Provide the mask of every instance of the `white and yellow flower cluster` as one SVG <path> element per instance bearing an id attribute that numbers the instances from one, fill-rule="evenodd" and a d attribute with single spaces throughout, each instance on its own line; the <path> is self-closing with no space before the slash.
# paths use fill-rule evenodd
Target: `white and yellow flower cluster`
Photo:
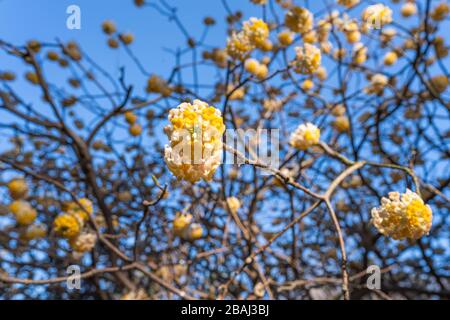
<path id="1" fill-rule="evenodd" d="M 305 150 L 314 145 L 318 143 L 320 139 L 320 129 L 312 123 L 300 124 L 297 129 L 291 134 L 290 141 L 291 146 L 301 150 Z"/>
<path id="2" fill-rule="evenodd" d="M 312 30 L 314 21 L 313 15 L 310 11 L 305 8 L 294 6 L 286 13 L 285 18 L 285 24 L 291 31 L 299 33 L 304 34 Z"/>
<path id="3" fill-rule="evenodd" d="M 53 229 L 56 234 L 69 240 L 69 244 L 74 251 L 75 255 L 81 256 L 83 253 L 91 251 L 95 245 L 97 238 L 96 234 L 86 229 L 86 223 L 94 212 L 93 203 L 88 199 L 82 198 L 75 202 L 69 202 L 65 204 L 63 208 L 65 212 L 56 217 L 53 223 Z"/>
<path id="4" fill-rule="evenodd" d="M 369 6 L 363 11 L 362 15 L 362 19 L 365 24 L 370 28 L 380 29 L 383 26 L 392 22 L 392 10 L 387 6 L 383 4 L 379 3 L 374 5 Z"/>
<path id="5" fill-rule="evenodd" d="M 171 143 L 165 147 L 165 160 L 169 169 L 177 178 L 186 180 L 194 183 L 201 179 L 209 181 L 212 177 L 220 163 L 222 152 L 222 136 L 225 130 L 222 116 L 220 111 L 204 102 L 199 100 L 194 100 L 193 103 L 182 103 L 177 107 L 170 110 L 168 118 L 171 124 L 165 127 L 165 131 Z"/>
<path id="6" fill-rule="evenodd" d="M 296 58 L 293 62 L 293 68 L 296 73 L 305 74 L 311 74 L 315 72 L 319 68 L 321 64 L 321 52 L 318 48 L 311 44 L 305 43 L 303 47 L 295 47 L 296 53 Z"/>
<path id="7" fill-rule="evenodd" d="M 252 17 L 248 21 L 244 21 L 243 28 L 240 32 L 235 32 L 228 38 L 227 45 L 226 49 L 227 53 L 231 58 L 239 60 L 244 60 L 248 56 L 250 52 L 256 48 L 265 49 L 272 46 L 268 38 L 269 36 L 269 27 L 263 20 Z"/>
<path id="8" fill-rule="evenodd" d="M 383 234 L 397 240 L 408 238 L 411 239 L 418 239 L 429 233 L 432 223 L 432 211 L 430 207 L 426 205 L 419 195 L 407 189 L 405 193 L 401 194 L 397 192 L 390 192 L 388 198 L 383 197 L 381 200 L 381 207 L 373 208 L 371 213 L 372 217 L 372 222 L 377 229 Z"/>

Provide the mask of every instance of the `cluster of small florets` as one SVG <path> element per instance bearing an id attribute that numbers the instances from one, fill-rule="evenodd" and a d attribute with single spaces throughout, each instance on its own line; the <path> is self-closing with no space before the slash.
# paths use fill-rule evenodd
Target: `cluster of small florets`
<path id="1" fill-rule="evenodd" d="M 371 94 L 382 95 L 384 91 L 384 90 L 388 84 L 389 80 L 388 80 L 387 76 L 386 76 L 382 74 L 376 74 L 371 77 L 369 86 L 365 88 L 366 93 Z"/>
<path id="2" fill-rule="evenodd" d="M 369 6 L 363 11 L 362 15 L 362 19 L 368 28 L 372 28 L 379 29 L 385 25 L 392 22 L 392 10 L 388 7 L 383 4 L 379 3 L 374 5 Z"/>
<path id="3" fill-rule="evenodd" d="M 85 228 L 87 222 L 94 213 L 93 203 L 88 199 L 82 198 L 75 202 L 68 202 L 63 207 L 64 213 L 60 214 L 53 222 L 53 230 L 58 235 L 69 240 L 70 245 L 74 251 L 75 256 L 80 256 L 84 253 L 92 250 L 96 243 L 97 237 L 94 233 Z"/>
<path id="4" fill-rule="evenodd" d="M 250 53 L 250 52 L 256 48 L 265 49 L 271 46 L 271 44 L 268 38 L 269 36 L 269 27 L 263 20 L 252 17 L 250 20 L 244 22 L 243 29 L 239 32 L 235 32 L 228 38 L 227 45 L 226 49 L 227 53 L 231 58 L 239 60 L 244 60 Z"/>
<path id="5" fill-rule="evenodd" d="M 397 192 L 390 192 L 388 198 L 383 197 L 381 200 L 381 206 L 372 209 L 372 222 L 377 229 L 383 234 L 397 240 L 408 238 L 411 239 L 418 239 L 429 233 L 432 223 L 432 211 L 430 207 L 426 205 L 419 195 L 407 189 L 406 193 L 401 194 Z"/>
<path id="6" fill-rule="evenodd" d="M 321 64 L 321 52 L 318 48 L 311 44 L 305 43 L 303 47 L 296 47 L 296 57 L 292 64 L 295 72 L 302 74 L 311 74 L 315 72 L 319 68 Z"/>
<path id="7" fill-rule="evenodd" d="M 171 124 L 165 127 L 165 131 L 171 143 L 165 147 L 165 160 L 169 169 L 177 178 L 186 180 L 194 183 L 201 179 L 209 181 L 212 177 L 220 163 L 222 152 L 222 138 L 225 128 L 220 111 L 204 102 L 199 100 L 194 100 L 193 103 L 182 103 L 177 107 L 170 110 L 168 118 Z"/>
<path id="8" fill-rule="evenodd" d="M 300 150 L 305 150 L 314 145 L 318 143 L 320 139 L 320 129 L 312 123 L 305 123 L 307 124 L 302 124 L 298 126 L 296 130 L 291 134 L 290 141 L 290 145 Z"/>
<path id="9" fill-rule="evenodd" d="M 252 74 L 256 76 L 257 78 L 262 80 L 263 79 L 267 77 L 268 73 L 268 69 L 266 64 L 262 63 L 255 59 L 250 59 L 246 60 L 244 65 L 246 70 L 247 71 Z"/>
<path id="10" fill-rule="evenodd" d="M 294 6 L 286 13 L 285 18 L 285 24 L 291 31 L 304 34 L 312 30 L 314 21 L 313 15 L 310 11 L 305 8 Z"/>
<path id="11" fill-rule="evenodd" d="M 226 200 L 226 204 L 230 210 L 233 214 L 236 214 L 240 207 L 241 207 L 241 203 L 239 199 L 235 197 L 228 197 Z"/>
<path id="12" fill-rule="evenodd" d="M 337 3 L 348 8 L 350 8 L 354 6 L 360 2 L 360 0 L 337 0 Z"/>
<path id="13" fill-rule="evenodd" d="M 193 223 L 193 216 L 188 213 L 182 213 L 178 212 L 173 222 L 173 229 L 174 235 L 188 241 L 194 241 L 200 239 L 203 235 L 203 227 L 197 223 Z"/>

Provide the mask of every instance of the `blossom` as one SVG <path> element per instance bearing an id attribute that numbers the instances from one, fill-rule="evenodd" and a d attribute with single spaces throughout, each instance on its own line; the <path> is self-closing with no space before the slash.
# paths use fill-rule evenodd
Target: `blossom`
<path id="1" fill-rule="evenodd" d="M 417 7 L 415 3 L 411 2 L 407 2 L 402 6 L 401 11 L 402 16 L 407 17 L 409 17 L 416 14 L 417 12 Z"/>
<path id="2" fill-rule="evenodd" d="M 294 147 L 301 150 L 305 150 L 314 145 L 318 143 L 320 139 L 320 129 L 312 123 L 300 124 L 297 129 L 291 134 L 290 140 L 290 144 Z"/>
<path id="3" fill-rule="evenodd" d="M 241 206 L 241 203 L 239 199 L 235 197 L 228 197 L 226 200 L 228 206 L 232 213 L 237 213 L 237 212 Z"/>
<path id="4" fill-rule="evenodd" d="M 184 229 L 182 234 L 181 237 L 185 240 L 190 241 L 194 241 L 199 239 L 202 238 L 202 237 L 204 233 L 203 228 L 200 224 L 196 223 L 193 223 L 188 226 L 188 227 Z"/>
<path id="5" fill-rule="evenodd" d="M 253 47 L 248 38 L 245 34 L 240 32 L 238 33 L 234 32 L 228 39 L 227 42 L 226 51 L 229 56 L 234 59 L 240 60 L 244 60 L 245 58 L 253 48 Z"/>
<path id="6" fill-rule="evenodd" d="M 377 94 L 379 95 L 383 93 L 384 89 L 387 85 L 388 83 L 388 79 L 385 75 L 381 74 L 376 74 L 371 77 L 370 82 L 370 86 L 364 90 L 368 93 L 372 93 Z"/>
<path id="7" fill-rule="evenodd" d="M 69 244 L 74 251 L 81 253 L 87 252 L 91 251 L 94 247 L 96 243 L 97 239 L 97 235 L 95 233 L 89 232 L 84 232 L 74 237 L 69 239 Z"/>
<path id="8" fill-rule="evenodd" d="M 364 63 L 367 59 L 367 51 L 368 51 L 367 47 L 363 44 L 359 42 L 354 45 L 352 55 L 352 60 L 354 63 L 359 65 L 360 64 Z"/>
<path id="9" fill-rule="evenodd" d="M 33 208 L 29 202 L 22 200 L 17 200 L 13 202 L 12 202 L 9 207 L 10 211 L 15 215 L 16 222 L 20 225 L 28 225 L 32 224 L 35 220 L 37 216 L 37 211 Z"/>
<path id="10" fill-rule="evenodd" d="M 242 31 L 245 36 L 249 39 L 250 43 L 256 47 L 260 48 L 264 47 L 267 39 L 269 35 L 269 28 L 267 24 L 263 20 L 253 17 L 244 22 Z"/>
<path id="11" fill-rule="evenodd" d="M 407 238 L 412 239 L 418 239 L 429 233 L 432 223 L 432 211 L 430 207 L 426 205 L 419 195 L 408 189 L 402 195 L 398 192 L 390 192 L 388 198 L 384 197 L 381 200 L 381 206 L 372 209 L 371 213 L 372 217 L 372 222 L 379 232 L 394 239 L 399 240 Z"/>
<path id="12" fill-rule="evenodd" d="M 294 32 L 305 33 L 311 30 L 313 26 L 313 16 L 311 12 L 305 8 L 295 6 L 286 13 L 285 18 L 285 24 L 290 30 Z"/>
<path id="13" fill-rule="evenodd" d="M 392 10 L 388 7 L 383 4 L 379 3 L 374 5 L 369 6 L 363 11 L 362 15 L 362 19 L 367 25 L 378 29 L 387 24 L 392 23 Z"/>
<path id="14" fill-rule="evenodd" d="M 354 6 L 360 2 L 360 0 L 337 0 L 337 3 L 348 8 L 350 8 Z"/>
<path id="15" fill-rule="evenodd" d="M 340 132 L 344 132 L 348 130 L 350 126 L 350 124 L 349 120 L 347 116 L 342 115 L 337 117 L 336 117 L 333 123 L 333 125 L 339 133 Z"/>
<path id="16" fill-rule="evenodd" d="M 398 57 L 397 53 L 393 51 L 391 51 L 387 53 L 386 54 L 384 57 L 384 64 L 387 65 L 393 65 L 397 61 Z"/>
<path id="17" fill-rule="evenodd" d="M 295 72 L 303 74 L 310 74 L 314 72 L 318 69 L 321 64 L 321 51 L 316 46 L 305 43 L 303 47 L 295 47 L 296 53 L 296 58 L 293 63 L 294 69 Z"/>
<path id="18" fill-rule="evenodd" d="M 14 179 L 9 182 L 7 186 L 10 194 L 13 199 L 16 200 L 26 197 L 26 196 L 28 192 L 28 186 L 25 180 L 23 179 Z"/>
<path id="19" fill-rule="evenodd" d="M 89 219 L 89 215 L 92 215 L 94 211 L 93 205 L 91 201 L 89 199 L 85 198 L 80 198 L 82 199 L 78 199 L 78 203 L 76 202 L 70 202 L 66 204 L 64 209 L 66 212 L 70 212 L 73 215 L 75 215 L 85 222 Z"/>
<path id="20" fill-rule="evenodd" d="M 28 227 L 23 235 L 23 238 L 27 240 L 33 240 L 45 237 L 47 233 L 47 228 L 45 225 L 41 224 L 33 224 Z"/>
<path id="21" fill-rule="evenodd" d="M 268 69 L 266 65 L 262 63 L 261 63 L 255 59 L 247 59 L 244 66 L 246 70 L 250 73 L 254 75 L 259 79 L 263 79 L 267 77 L 268 73 Z"/>
<path id="22" fill-rule="evenodd" d="M 306 79 L 301 83 L 301 87 L 304 91 L 308 91 L 311 90 L 314 86 L 314 82 L 310 79 Z"/>
<path id="23" fill-rule="evenodd" d="M 204 102 L 199 100 L 194 100 L 193 103 L 182 103 L 177 107 L 170 110 L 168 118 L 171 124 L 165 127 L 165 131 L 171 143 L 165 146 L 165 160 L 170 171 L 177 177 L 194 183 L 201 179 L 209 181 L 212 177 L 220 163 L 222 152 L 222 136 L 225 130 L 225 126 L 220 111 Z"/>
<path id="24" fill-rule="evenodd" d="M 80 233 L 82 226 L 82 221 L 75 216 L 68 213 L 63 213 L 56 218 L 53 223 L 53 228 L 56 233 L 61 236 L 67 238 L 72 238 L 76 236 Z"/>
<path id="25" fill-rule="evenodd" d="M 193 218 L 191 214 L 177 212 L 175 219 L 173 221 L 173 230 L 175 235 L 177 236 L 181 236 L 186 229 L 187 229 L 192 222 Z"/>
<path id="26" fill-rule="evenodd" d="M 283 105 L 283 101 L 279 99 L 265 99 L 263 102 L 263 108 L 268 111 L 273 112 L 277 111 L 281 109 Z"/>
<path id="27" fill-rule="evenodd" d="M 260 5 L 265 5 L 267 2 L 267 0 L 251 0 L 252 3 Z"/>
<path id="28" fill-rule="evenodd" d="M 432 19 L 436 21 L 440 21 L 444 20 L 449 13 L 450 11 L 450 7 L 447 3 L 443 2 L 436 6 L 430 15 Z"/>
<path id="29" fill-rule="evenodd" d="M 293 33 L 289 31 L 286 30 L 281 32 L 278 35 L 278 40 L 281 45 L 286 46 L 290 45 L 293 41 L 294 40 Z"/>

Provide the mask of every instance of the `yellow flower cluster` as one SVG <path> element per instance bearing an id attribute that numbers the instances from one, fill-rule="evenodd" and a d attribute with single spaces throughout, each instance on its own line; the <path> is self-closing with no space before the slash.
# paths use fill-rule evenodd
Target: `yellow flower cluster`
<path id="1" fill-rule="evenodd" d="M 80 233 L 83 226 L 83 223 L 81 219 L 77 219 L 77 217 L 71 214 L 67 213 L 63 213 L 56 218 L 53 223 L 53 228 L 56 234 L 68 239 L 75 237 Z"/>
<path id="2" fill-rule="evenodd" d="M 86 198 L 82 198 L 75 202 L 69 202 L 64 204 L 63 207 L 64 212 L 55 219 L 53 223 L 53 229 L 56 234 L 69 240 L 69 244 L 74 251 L 74 257 L 77 258 L 81 257 L 83 253 L 91 251 L 95 245 L 97 238 L 96 234 L 89 231 L 82 231 L 85 225 L 94 212 L 94 208 L 92 202 Z"/>
<path id="3" fill-rule="evenodd" d="M 225 130 L 225 126 L 220 111 L 204 102 L 199 100 L 194 100 L 193 103 L 182 103 L 177 107 L 170 110 L 168 118 L 171 123 L 164 129 L 171 143 L 165 147 L 165 160 L 169 169 L 177 178 L 186 180 L 194 183 L 201 179 L 209 181 L 212 177 L 220 163 L 222 152 L 222 136 Z"/>
<path id="4" fill-rule="evenodd" d="M 47 229 L 45 225 L 41 224 L 33 224 L 35 225 L 31 225 L 27 228 L 22 236 L 23 239 L 29 241 L 37 239 L 44 238 L 45 237 L 47 233 Z"/>
<path id="5" fill-rule="evenodd" d="M 79 253 L 83 253 L 91 251 L 94 247 L 96 243 L 97 239 L 97 237 L 95 233 L 89 232 L 85 232 L 81 233 L 75 237 L 69 239 L 69 243 L 71 247 L 75 252 Z"/>
<path id="6" fill-rule="evenodd" d="M 28 186 L 25 180 L 23 179 L 14 179 L 9 182 L 7 186 L 11 197 L 15 200 L 21 199 L 26 197 L 29 191 Z"/>
<path id="7" fill-rule="evenodd" d="M 392 22 L 392 10 L 388 7 L 383 4 L 379 3 L 374 5 L 369 6 L 363 11 L 362 15 L 362 19 L 367 26 L 370 27 L 379 29 L 383 26 Z"/>
<path id="8" fill-rule="evenodd" d="M 321 64 L 321 52 L 318 48 L 311 44 L 305 43 L 303 47 L 296 47 L 296 58 L 293 62 L 294 71 L 301 74 L 311 74 L 315 72 L 319 68 Z"/>
<path id="9" fill-rule="evenodd" d="M 303 34 L 309 32 L 313 28 L 313 24 L 314 20 L 313 15 L 310 11 L 305 8 L 294 6 L 286 13 L 285 18 L 285 24 L 291 31 L 301 33 Z"/>
<path id="10" fill-rule="evenodd" d="M 359 42 L 354 45 L 352 55 L 352 62 L 358 65 L 363 64 L 367 59 L 367 52 L 368 50 L 366 46 L 364 46 L 364 44 L 360 42 Z"/>
<path id="11" fill-rule="evenodd" d="M 263 20 L 252 17 L 250 20 L 244 22 L 243 28 L 240 32 L 234 33 L 228 38 L 226 50 L 228 55 L 233 59 L 244 60 L 253 49 L 258 48 L 265 50 L 269 47 L 271 47 L 271 43 L 268 39 L 269 35 L 269 27 Z"/>
<path id="12" fill-rule="evenodd" d="M 348 8 L 350 8 L 354 6 L 360 2 L 360 0 L 337 0 L 337 3 Z"/>
<path id="13" fill-rule="evenodd" d="M 226 201 L 228 206 L 232 213 L 237 213 L 237 212 L 241 206 L 241 203 L 239 199 L 235 197 L 228 197 Z"/>
<path id="14" fill-rule="evenodd" d="M 175 235 L 185 240 L 194 241 L 200 239 L 203 235 L 203 229 L 201 225 L 197 223 L 192 223 L 193 219 L 192 215 L 187 213 L 178 213 L 173 221 L 173 231 Z"/>
<path id="15" fill-rule="evenodd" d="M 383 197 L 381 200 L 381 206 L 372 209 L 372 222 L 377 229 L 383 234 L 391 237 L 396 240 L 399 240 L 407 238 L 412 239 L 418 239 L 429 233 L 432 223 L 432 211 L 430 207 L 426 205 L 419 195 L 407 189 L 406 193 L 400 194 L 397 192 L 390 192 L 388 198 Z"/>
<path id="16" fill-rule="evenodd" d="M 260 5 L 265 5 L 267 2 L 267 0 L 251 0 L 252 3 Z"/>
<path id="17" fill-rule="evenodd" d="M 261 63 L 255 59 L 247 59 L 245 62 L 245 70 L 254 75 L 259 79 L 261 79 L 261 80 L 266 78 L 268 74 L 268 69 L 266 65 L 262 63 Z"/>
<path id="18" fill-rule="evenodd" d="M 297 129 L 291 134 L 290 141 L 290 145 L 300 150 L 305 150 L 314 145 L 318 143 L 320 139 L 320 129 L 312 123 L 300 124 Z"/>
<path id="19" fill-rule="evenodd" d="M 85 198 L 80 198 L 82 199 L 78 199 L 78 203 L 76 202 L 69 202 L 65 204 L 63 208 L 65 212 L 68 212 L 82 220 L 84 223 L 85 221 L 89 220 L 89 216 L 93 214 L 94 210 L 92 202 L 89 199 Z"/>
<path id="20" fill-rule="evenodd" d="M 32 224 L 35 220 L 37 216 L 37 211 L 32 207 L 30 203 L 24 200 L 16 200 L 10 204 L 9 208 L 11 212 L 15 215 L 16 222 L 20 225 L 28 225 Z"/>
<path id="21" fill-rule="evenodd" d="M 388 84 L 388 79 L 385 75 L 381 74 L 376 74 L 371 77 L 369 86 L 365 88 L 366 93 L 371 94 L 382 95 L 384 91 L 384 89 Z"/>

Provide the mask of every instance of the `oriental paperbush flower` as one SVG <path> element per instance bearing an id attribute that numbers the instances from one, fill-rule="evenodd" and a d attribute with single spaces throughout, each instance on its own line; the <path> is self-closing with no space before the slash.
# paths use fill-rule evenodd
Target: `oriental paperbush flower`
<path id="1" fill-rule="evenodd" d="M 294 147 L 301 150 L 305 150 L 314 145 L 318 143 L 320 139 L 320 129 L 312 123 L 307 123 L 305 124 L 301 124 L 291 135 L 290 140 L 290 144 Z"/>
<path id="2" fill-rule="evenodd" d="M 291 31 L 301 33 L 305 33 L 311 30 L 313 26 L 313 16 L 311 12 L 305 8 L 295 6 L 288 11 L 285 16 L 285 24 Z"/>
<path id="3" fill-rule="evenodd" d="M 252 17 L 247 21 L 244 22 L 242 31 L 249 40 L 252 45 L 259 48 L 263 48 L 269 35 L 269 29 L 267 24 L 263 20 Z"/>
<path id="4" fill-rule="evenodd" d="M 245 58 L 253 48 L 249 40 L 244 33 L 234 33 L 228 38 L 226 50 L 228 55 L 234 59 L 240 60 L 244 60 Z"/>
<path id="5" fill-rule="evenodd" d="M 316 71 L 320 67 L 321 63 L 321 52 L 318 48 L 313 45 L 307 43 L 302 47 L 296 47 L 296 58 L 293 62 L 294 71 L 298 73 L 305 74 L 310 74 Z"/>
<path id="6" fill-rule="evenodd" d="M 370 86 L 365 89 L 366 93 L 371 93 L 379 95 L 383 93 L 384 89 L 387 85 L 388 83 L 388 79 L 385 75 L 381 74 L 376 74 L 371 77 L 370 82 Z"/>
<path id="7" fill-rule="evenodd" d="M 236 33 L 235 31 L 228 39 L 226 50 L 228 55 L 233 59 L 244 60 L 248 55 L 255 47 L 266 50 L 270 44 L 268 41 L 269 31 L 268 25 L 262 20 L 253 17 L 244 22 L 242 31 Z"/>
<path id="8" fill-rule="evenodd" d="M 25 180 L 23 179 L 14 179 L 9 182 L 7 186 L 10 194 L 13 199 L 15 200 L 20 199 L 26 197 L 26 196 L 28 192 L 28 186 Z"/>
<path id="9" fill-rule="evenodd" d="M 415 3 L 413 2 L 408 2 L 404 4 L 401 9 L 401 14 L 405 17 L 409 17 L 416 14 L 417 12 L 417 7 Z"/>
<path id="10" fill-rule="evenodd" d="M 47 233 L 47 229 L 45 225 L 41 224 L 33 224 L 35 225 L 30 225 L 25 232 L 23 236 L 24 239 L 29 240 L 33 240 L 45 237 Z"/>
<path id="11" fill-rule="evenodd" d="M 360 2 L 360 0 L 337 0 L 337 3 L 348 8 L 350 8 L 354 6 Z"/>
<path id="12" fill-rule="evenodd" d="M 447 3 L 443 2 L 438 5 L 437 5 L 433 11 L 430 15 L 432 19 L 436 21 L 440 21 L 444 20 L 449 13 L 450 11 L 450 7 Z"/>
<path id="13" fill-rule="evenodd" d="M 267 2 L 267 0 L 251 0 L 252 3 L 261 5 L 265 5 Z"/>
<path id="14" fill-rule="evenodd" d="M 173 230 L 175 235 L 180 237 L 183 233 L 185 229 L 187 229 L 192 222 L 193 218 L 191 214 L 178 212 L 176 215 L 175 219 L 173 221 Z"/>
<path id="15" fill-rule="evenodd" d="M 81 204 L 79 205 L 75 202 L 71 202 L 67 203 L 64 209 L 64 211 L 69 212 L 73 215 L 75 215 L 79 217 L 83 222 L 87 221 L 89 219 L 89 215 L 92 215 L 94 211 L 93 205 L 91 201 L 90 200 L 85 198 L 82 198 L 77 201 Z"/>
<path id="16" fill-rule="evenodd" d="M 266 65 L 261 63 L 255 59 L 247 59 L 245 63 L 245 69 L 250 73 L 254 75 L 259 79 L 263 79 L 267 77 L 268 73 L 268 69 Z"/>
<path id="17" fill-rule="evenodd" d="M 82 253 L 91 251 L 94 247 L 96 243 L 97 239 L 97 235 L 94 233 L 86 232 L 88 233 L 82 233 L 74 237 L 69 239 L 69 243 L 72 249 L 77 252 Z"/>
<path id="18" fill-rule="evenodd" d="M 384 64 L 387 65 L 393 65 L 397 61 L 398 57 L 397 53 L 393 51 L 391 51 L 387 53 L 386 54 L 384 57 Z"/>
<path id="19" fill-rule="evenodd" d="M 60 215 L 54 220 L 53 224 L 53 228 L 56 233 L 61 236 L 69 239 L 75 237 L 80 233 L 82 226 L 82 221 L 73 215 L 66 213 Z"/>
<path id="20" fill-rule="evenodd" d="M 411 239 L 418 239 L 429 233 L 432 223 L 432 211 L 430 207 L 426 205 L 419 195 L 407 189 L 405 193 L 401 194 L 397 192 L 390 192 L 388 198 L 383 197 L 381 200 L 381 206 L 372 209 L 372 222 L 377 229 L 383 234 L 397 240 L 408 238 Z"/>
<path id="21" fill-rule="evenodd" d="M 353 48 L 352 59 L 355 64 L 363 64 L 367 59 L 367 47 L 366 47 L 361 43 L 357 43 Z"/>
<path id="22" fill-rule="evenodd" d="M 392 10 L 388 7 L 383 4 L 379 3 L 374 5 L 369 6 L 364 10 L 362 15 L 362 19 L 368 27 L 379 29 L 383 26 L 392 22 Z"/>
<path id="23" fill-rule="evenodd" d="M 241 206 L 241 204 L 238 198 L 234 197 L 228 197 L 226 201 L 227 201 L 228 206 L 232 213 L 237 213 L 237 212 Z"/>
<path id="24" fill-rule="evenodd" d="M 168 118 L 171 124 L 165 127 L 165 131 L 171 143 L 165 147 L 165 160 L 169 169 L 177 178 L 186 180 L 194 183 L 201 179 L 209 181 L 212 177 L 220 163 L 222 152 L 222 136 L 225 130 L 223 119 L 219 110 L 199 100 L 194 100 L 193 103 L 182 103 L 178 107 L 171 109 Z"/>
<path id="25" fill-rule="evenodd" d="M 17 200 L 10 204 L 9 208 L 11 212 L 15 215 L 16 222 L 20 225 L 28 225 L 32 224 L 35 220 L 37 216 L 37 214 L 36 210 L 32 208 L 31 204 L 26 201 L 22 200 Z"/>

